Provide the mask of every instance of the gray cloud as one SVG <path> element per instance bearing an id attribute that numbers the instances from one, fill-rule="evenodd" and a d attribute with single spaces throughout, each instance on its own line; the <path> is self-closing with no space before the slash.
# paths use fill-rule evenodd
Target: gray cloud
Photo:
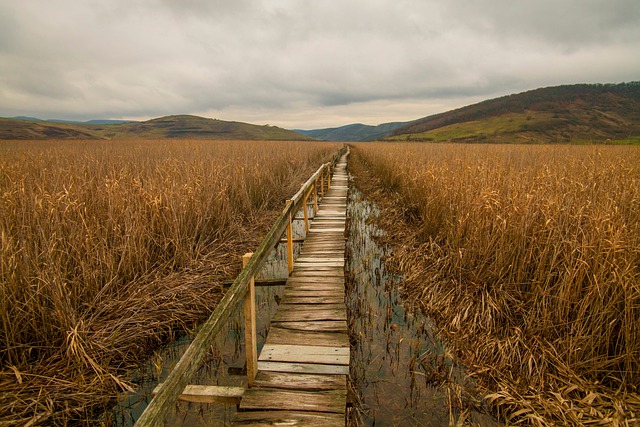
<path id="1" fill-rule="evenodd" d="M 0 0 L 0 116 L 23 115 L 72 118 L 121 117 L 140 118 L 179 113 L 192 113 L 228 119 L 304 127 L 339 125 L 353 121 L 374 123 L 393 120 L 408 120 L 485 98 L 539 87 L 566 83 L 627 81 L 640 79 L 640 4 L 635 0 L 571 0 L 557 1 L 457 0 L 446 2 L 419 0 L 326 0 L 318 2 L 295 0 L 184 0 L 88 1 Z"/>

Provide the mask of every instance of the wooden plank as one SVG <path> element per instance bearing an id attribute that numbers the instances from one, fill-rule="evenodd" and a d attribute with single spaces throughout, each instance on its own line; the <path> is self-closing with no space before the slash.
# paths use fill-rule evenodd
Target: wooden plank
<path id="1" fill-rule="evenodd" d="M 272 321 L 272 327 L 278 327 L 284 329 L 306 331 L 335 332 L 347 331 L 347 325 L 346 320 L 318 320 L 320 321 L 315 321 L 295 322 L 297 321 L 282 322 Z"/>
<path id="2" fill-rule="evenodd" d="M 312 273 L 316 272 L 317 273 L 324 272 L 333 273 L 342 276 L 344 275 L 344 269 L 342 265 L 340 266 L 310 266 L 303 263 L 298 265 L 296 269 L 296 273 L 304 273 L 302 272 Z"/>
<path id="3" fill-rule="evenodd" d="M 285 372 L 296 373 L 314 374 L 333 375 L 349 375 L 349 366 L 341 365 L 306 364 L 302 363 L 276 362 L 258 361 L 258 365 L 259 371 Z"/>
<path id="4" fill-rule="evenodd" d="M 335 347 L 349 347 L 350 343 L 346 331 L 337 332 L 303 331 L 287 329 L 278 326 L 280 324 L 274 324 L 270 329 L 267 341 L 267 344 L 280 344 L 303 345 L 328 346 Z"/>
<path id="5" fill-rule="evenodd" d="M 324 412 L 344 414 L 346 409 L 346 390 L 294 391 L 265 388 L 257 388 L 255 389 L 247 390 L 240 404 L 240 411 L 253 410 L 282 410 L 305 411 Z"/>
<path id="6" fill-rule="evenodd" d="M 345 283 L 319 283 L 315 285 L 308 283 L 298 283 L 296 284 L 291 284 L 285 288 L 284 295 L 297 296 L 312 296 L 308 293 L 316 293 L 315 296 L 324 297 L 334 297 L 332 296 L 344 297 L 345 293 Z"/>
<path id="7" fill-rule="evenodd" d="M 190 402 L 203 403 L 214 403 L 235 404 L 239 404 L 244 394 L 246 389 L 242 387 L 212 386 L 208 385 L 187 385 L 184 389 L 182 393 L 178 396 L 178 400 Z M 152 395 L 155 396 L 164 383 L 159 383 L 152 392 Z"/>
<path id="8" fill-rule="evenodd" d="M 298 363 L 304 363 L 336 365 L 349 365 L 350 353 L 349 347 L 330 347 L 306 345 L 276 344 L 264 345 L 259 357 L 259 361 L 287 362 Z"/>
<path id="9" fill-rule="evenodd" d="M 302 412 L 282 411 L 248 411 L 244 412 L 239 412 L 234 416 L 233 425 L 249 425 L 255 427 L 289 426 L 302 427 L 333 427 L 345 425 L 345 418 L 344 414 L 330 413 Z"/>
<path id="10" fill-rule="evenodd" d="M 315 311 L 327 311 L 342 310 L 346 310 L 346 305 L 342 302 L 338 303 L 314 304 L 283 304 L 281 303 L 278 311 L 288 312 Z"/>
<path id="11" fill-rule="evenodd" d="M 261 371 L 256 378 L 255 387 L 266 387 L 301 390 L 319 390 L 346 389 L 346 377 L 342 375 L 328 375 L 302 374 L 278 372 Z"/>
<path id="12" fill-rule="evenodd" d="M 317 284 L 321 286 L 332 284 L 344 284 L 344 280 L 340 278 L 336 277 L 323 277 L 325 276 L 317 277 L 297 277 L 293 276 L 288 278 L 287 283 L 291 286 L 309 284 Z"/>
<path id="13" fill-rule="evenodd" d="M 308 285 L 292 286 L 285 290 L 283 297 L 300 298 L 314 297 L 323 298 L 335 298 L 339 299 L 339 303 L 344 303 L 345 290 L 344 285 L 329 285 L 325 284 L 324 286 L 319 286 L 315 289 Z"/>
<path id="14" fill-rule="evenodd" d="M 314 256 L 299 256 L 296 262 L 299 263 L 309 263 L 313 264 L 318 263 L 339 263 L 343 265 L 346 259 L 343 257 L 328 256 L 322 257 L 316 254 Z"/>
<path id="15" fill-rule="evenodd" d="M 294 311 L 288 310 L 286 311 L 278 310 L 274 316 L 273 321 L 276 322 L 289 322 L 310 321 L 333 320 L 346 320 L 346 309 L 305 309 L 303 310 L 298 310 Z"/>
<path id="16" fill-rule="evenodd" d="M 318 296 L 313 292 L 309 292 L 309 295 L 299 296 L 286 296 L 281 300 L 281 304 L 333 304 L 344 303 L 344 295 L 322 296 Z"/>

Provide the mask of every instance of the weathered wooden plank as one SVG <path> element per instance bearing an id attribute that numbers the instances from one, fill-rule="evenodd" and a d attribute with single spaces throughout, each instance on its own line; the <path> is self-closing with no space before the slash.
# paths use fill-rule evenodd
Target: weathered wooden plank
<path id="1" fill-rule="evenodd" d="M 333 375 L 349 375 L 349 366 L 341 365 L 306 364 L 301 363 L 258 361 L 258 365 L 259 371 L 285 372 L 296 373 L 314 374 Z"/>
<path id="2" fill-rule="evenodd" d="M 343 270 L 339 270 L 319 271 L 308 270 L 300 269 L 299 271 L 295 271 L 292 273 L 292 277 L 302 277 L 306 278 L 321 277 L 329 277 L 340 278 L 344 279 L 345 275 Z"/>
<path id="3" fill-rule="evenodd" d="M 315 228 L 311 227 L 310 231 L 316 233 L 344 233 L 345 229 L 343 228 L 320 228 L 322 227 Z"/>
<path id="4" fill-rule="evenodd" d="M 182 393 L 178 396 L 178 400 L 199 403 L 213 403 L 236 404 L 240 403 L 241 399 L 244 394 L 246 389 L 242 387 L 213 386 L 208 385 L 187 385 L 184 389 Z M 159 383 L 152 392 L 152 395 L 155 396 L 164 383 Z"/>
<path id="5" fill-rule="evenodd" d="M 244 412 L 239 412 L 234 416 L 233 425 L 249 425 L 255 427 L 289 426 L 300 427 L 333 427 L 345 425 L 345 414 L 331 413 L 301 412 L 281 411 L 248 411 Z"/>
<path id="6" fill-rule="evenodd" d="M 300 390 L 335 390 L 346 389 L 346 377 L 342 375 L 329 375 L 303 374 L 280 372 L 261 371 L 256 378 L 255 387 L 265 387 Z"/>
<path id="7" fill-rule="evenodd" d="M 240 404 L 240 411 L 253 410 L 284 410 L 326 412 L 344 414 L 346 407 L 346 390 L 294 391 L 265 388 L 255 388 L 247 391 L 244 396 Z"/>
<path id="8" fill-rule="evenodd" d="M 284 295 L 297 296 L 310 296 L 309 293 L 316 293 L 315 296 L 328 297 L 333 296 L 344 297 L 345 293 L 345 287 L 344 283 L 320 283 L 316 284 L 308 283 L 298 283 L 288 286 L 285 290 Z"/>
<path id="9" fill-rule="evenodd" d="M 260 355 L 259 360 L 264 361 L 278 361 L 287 362 L 310 363 L 328 364 L 345 365 L 349 365 L 350 347 L 332 347 L 308 345 L 274 344 L 265 344 Z"/>
<path id="10" fill-rule="evenodd" d="M 337 275 L 333 276 L 317 275 L 316 276 L 310 275 L 305 275 L 303 276 L 290 276 L 288 280 L 289 286 L 293 286 L 309 284 L 313 284 L 321 287 L 327 285 L 340 285 L 344 286 L 345 280 L 343 275 L 341 276 Z"/>
<path id="11" fill-rule="evenodd" d="M 318 346 L 347 347 L 350 345 L 348 335 L 345 331 L 338 332 L 302 331 L 288 329 L 277 327 L 275 323 L 271 328 L 268 335 L 267 344 L 313 345 Z"/>
<path id="12" fill-rule="evenodd" d="M 305 264 L 299 264 L 296 273 L 301 273 L 305 272 L 309 273 L 318 272 L 331 272 L 339 275 L 344 277 L 344 266 L 309 266 Z"/>
<path id="13" fill-rule="evenodd" d="M 296 260 L 297 263 L 309 263 L 313 264 L 318 263 L 339 263 L 343 265 L 345 261 L 345 257 L 340 257 L 330 256 L 322 257 L 316 254 L 313 256 L 299 256 Z"/>
<path id="14" fill-rule="evenodd" d="M 336 268 L 323 268 L 325 269 L 318 268 L 317 270 L 309 269 L 303 267 L 292 273 L 292 277 L 301 278 L 327 277 L 338 278 L 344 280 L 345 274 L 344 269 Z"/>
<path id="15" fill-rule="evenodd" d="M 281 300 L 281 304 L 333 304 L 344 303 L 344 296 L 337 295 L 329 296 L 316 296 L 315 292 L 309 292 L 309 295 L 299 296 L 286 296 Z"/>
<path id="16" fill-rule="evenodd" d="M 346 310 L 342 309 L 330 309 L 316 310 L 304 309 L 306 310 L 284 311 L 279 310 L 274 316 L 273 322 L 290 322 L 309 321 L 332 320 L 346 320 Z"/>
<path id="17" fill-rule="evenodd" d="M 314 248 L 305 248 L 301 250 L 299 257 L 309 257 L 311 256 L 323 258 L 337 258 L 344 257 L 344 248 L 341 247 L 333 248 L 326 246 L 319 246 Z"/>
<path id="18" fill-rule="evenodd" d="M 339 302 L 334 302 L 334 304 L 340 303 L 344 303 L 344 298 L 345 294 L 344 289 L 344 285 L 327 285 L 314 289 L 307 285 L 301 285 L 298 287 L 291 287 L 285 291 L 283 297 L 292 298 L 306 298 L 311 297 L 339 299 Z M 292 302 L 292 304 L 299 304 L 299 302 Z M 317 301 L 312 303 L 315 304 L 319 302 Z"/>
<path id="19" fill-rule="evenodd" d="M 272 323 L 272 327 L 276 327 L 284 329 L 304 331 L 336 332 L 347 332 L 347 325 L 346 320 L 330 320 L 308 321 L 298 322 L 294 321 L 284 322 L 278 322 L 274 320 Z"/>

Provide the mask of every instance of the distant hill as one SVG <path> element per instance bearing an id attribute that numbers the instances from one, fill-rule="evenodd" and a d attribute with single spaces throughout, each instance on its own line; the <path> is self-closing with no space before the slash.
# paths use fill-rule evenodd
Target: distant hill
<path id="1" fill-rule="evenodd" d="M 47 122 L 56 123 L 79 124 L 117 124 L 130 123 L 135 121 L 129 120 L 123 120 L 101 119 L 97 119 L 85 121 L 70 120 L 58 119 L 41 119 L 33 117 L 25 116 L 16 116 L 11 118 L 14 119 L 30 121 Z"/>
<path id="2" fill-rule="evenodd" d="M 294 130 L 294 131 L 307 136 L 318 139 L 328 141 L 354 142 L 361 141 L 371 141 L 381 139 L 387 136 L 393 131 L 398 128 L 406 125 L 411 122 L 393 122 L 375 126 L 360 124 L 352 124 L 334 128 L 329 128 L 310 130 Z"/>
<path id="3" fill-rule="evenodd" d="M 292 140 L 305 140 L 310 138 L 292 131 L 269 125 L 262 126 L 239 122 L 234 122 L 211 119 L 188 115 L 177 115 L 158 118 L 140 122 L 114 122 L 104 120 L 81 123 L 59 121 L 53 122 L 27 118 L 0 118 L 0 139 L 172 139 L 176 138 L 201 139 Z"/>
<path id="4" fill-rule="evenodd" d="M 631 141 L 640 142 L 640 82 L 617 84 L 580 84 L 543 88 L 490 100 L 451 111 L 422 118 L 394 130 L 387 139 L 398 141 L 447 141 L 470 142 L 525 143 L 584 142 Z"/>

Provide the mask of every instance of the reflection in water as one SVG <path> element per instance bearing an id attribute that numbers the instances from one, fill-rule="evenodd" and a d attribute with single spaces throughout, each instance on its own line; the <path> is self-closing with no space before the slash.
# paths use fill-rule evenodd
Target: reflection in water
<path id="1" fill-rule="evenodd" d="M 482 425 L 497 425 L 491 418 L 472 410 L 462 410 L 470 406 L 470 395 L 464 391 L 472 385 L 462 367 L 456 363 L 444 345 L 434 335 L 433 322 L 400 298 L 401 279 L 386 271 L 384 264 L 385 249 L 376 243 L 374 238 L 382 233 L 370 220 L 380 213 L 374 204 L 364 201 L 358 190 L 352 190 L 349 202 L 349 228 L 347 274 L 347 301 L 351 339 L 351 359 L 350 378 L 358 399 L 356 411 L 362 424 L 370 426 L 378 425 L 391 426 L 399 425 L 444 426 L 462 419 Z"/>

